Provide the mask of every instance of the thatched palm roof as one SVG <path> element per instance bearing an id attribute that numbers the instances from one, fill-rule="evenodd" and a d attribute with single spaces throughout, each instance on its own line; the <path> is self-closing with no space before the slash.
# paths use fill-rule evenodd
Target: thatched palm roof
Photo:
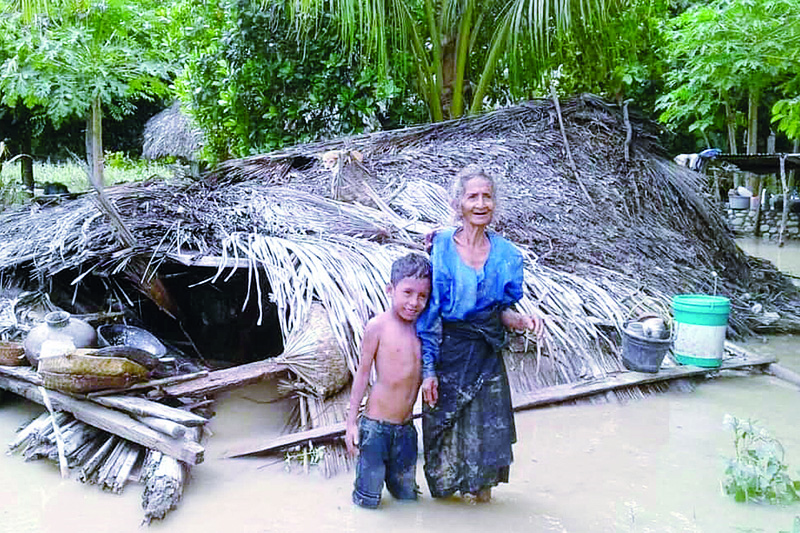
<path id="1" fill-rule="evenodd" d="M 321 301 L 329 311 L 337 337 L 354 365 L 364 322 L 387 304 L 383 290 L 392 259 L 410 249 L 420 249 L 424 233 L 434 226 L 448 223 L 449 212 L 444 187 L 455 173 L 468 164 L 478 164 L 501 179 L 504 202 L 497 227 L 527 253 L 525 295 L 522 310 L 537 310 L 546 316 L 548 335 L 537 359 L 536 385 L 567 382 L 620 370 L 618 331 L 625 319 L 644 311 L 660 311 L 667 317 L 670 297 L 675 293 L 716 291 L 733 298 L 732 328 L 741 334 L 764 326 L 749 309 L 754 300 L 782 317 L 769 325 L 773 331 L 800 331 L 796 289 L 773 268 L 742 253 L 735 245 L 719 207 L 709 202 L 702 176 L 672 164 L 659 150 L 649 124 L 634 119 L 629 161 L 623 157 L 627 128 L 619 109 L 590 96 L 565 102 L 562 111 L 574 164 L 568 159 L 553 102 L 537 101 L 462 120 L 300 146 L 278 152 L 223 163 L 201 183 L 152 183 L 111 189 L 108 193 L 139 243 L 138 249 L 125 249 L 115 241 L 113 229 L 88 196 L 40 212 L 22 211 L 0 213 L 0 273 L 27 264 L 35 275 L 47 276 L 59 272 L 86 275 L 118 273 L 134 255 L 145 255 L 154 269 L 176 252 L 189 250 L 223 259 L 215 279 L 226 279 L 235 263 L 249 265 L 249 298 L 277 305 L 286 336 L 301 322 L 313 299 Z M 330 198 L 348 194 L 362 200 L 365 206 Z"/>
<path id="2" fill-rule="evenodd" d="M 146 123 L 144 130 L 143 157 L 147 159 L 155 159 L 167 156 L 174 156 L 183 158 L 187 160 L 194 160 L 203 143 L 203 133 L 182 110 L 180 102 L 176 101 L 169 108 L 165 109 L 154 116 Z"/>

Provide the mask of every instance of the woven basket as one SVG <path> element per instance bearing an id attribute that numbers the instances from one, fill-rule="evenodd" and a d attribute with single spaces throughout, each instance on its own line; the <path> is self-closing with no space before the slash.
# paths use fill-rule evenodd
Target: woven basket
<path id="1" fill-rule="evenodd" d="M 140 364 L 125 358 L 119 357 L 98 356 L 92 355 L 96 350 L 77 349 L 74 353 L 61 356 L 51 357 L 44 357 L 39 360 L 38 369 L 40 373 L 44 371 L 54 373 L 103 377 L 128 376 L 137 377 L 141 380 L 148 378 L 148 370 Z"/>
<path id="2" fill-rule="evenodd" d="M 45 371 L 39 371 L 43 381 L 43 386 L 48 389 L 57 390 L 70 393 L 83 393 L 112 388 L 117 389 L 126 388 L 142 380 L 141 376 L 126 375 L 104 376 L 89 375 L 69 374 Z"/>
<path id="3" fill-rule="evenodd" d="M 9 366 L 18 366 L 27 365 L 28 361 L 25 357 L 25 352 L 22 343 L 11 341 L 0 341 L 0 365 Z"/>
<path id="4" fill-rule="evenodd" d="M 288 337 L 285 353 L 276 358 L 276 362 L 282 363 L 300 379 L 292 382 L 283 381 L 279 383 L 280 392 L 304 391 L 309 392 L 320 398 L 326 398 L 338 392 L 349 383 L 351 376 L 345 359 L 330 325 L 327 311 L 319 302 L 311 305 L 306 323 Z"/>

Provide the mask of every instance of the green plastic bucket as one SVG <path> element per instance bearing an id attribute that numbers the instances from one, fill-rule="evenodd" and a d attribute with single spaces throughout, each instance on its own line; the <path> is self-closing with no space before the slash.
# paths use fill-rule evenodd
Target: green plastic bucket
<path id="1" fill-rule="evenodd" d="M 730 300 L 726 297 L 701 294 L 684 294 L 674 296 L 672 300 L 672 307 L 675 324 L 675 334 L 673 346 L 673 353 L 678 363 L 706 367 L 716 367 L 720 366 L 724 349 L 724 344 L 730 310 Z"/>

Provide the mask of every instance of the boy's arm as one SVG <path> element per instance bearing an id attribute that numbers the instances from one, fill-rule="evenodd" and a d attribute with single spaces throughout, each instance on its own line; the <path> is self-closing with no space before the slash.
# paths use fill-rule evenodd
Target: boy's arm
<path id="1" fill-rule="evenodd" d="M 359 364 L 352 386 L 346 426 L 345 441 L 348 452 L 352 455 L 358 454 L 358 435 L 357 418 L 360 405 L 368 386 L 371 369 L 377 352 L 378 343 L 377 327 L 373 319 L 366 326 L 362 341 L 361 356 Z"/>

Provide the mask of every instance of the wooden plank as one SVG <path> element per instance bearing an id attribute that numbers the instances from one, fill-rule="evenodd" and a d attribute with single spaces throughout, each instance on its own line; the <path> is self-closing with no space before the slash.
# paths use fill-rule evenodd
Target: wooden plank
<path id="1" fill-rule="evenodd" d="M 42 377 L 36 370 L 31 367 L 25 366 L 4 366 L 0 365 L 0 375 L 8 376 L 8 377 L 20 380 L 39 386 L 43 384 Z"/>
<path id="2" fill-rule="evenodd" d="M 162 386 L 169 385 L 192 380 L 209 375 L 207 370 L 203 370 L 198 372 L 167 377 L 148 381 L 135 384 L 123 389 L 108 389 L 90 392 L 86 395 L 91 398 L 99 396 L 105 396 L 115 394 L 126 393 L 132 391 L 148 388 L 158 388 Z"/>
<path id="3" fill-rule="evenodd" d="M 166 386 L 160 389 L 168 396 L 199 396 L 221 392 L 251 384 L 276 375 L 285 370 L 285 366 L 271 359 L 267 359 L 230 368 L 211 372 L 206 376 L 188 382 Z"/>
<path id="4" fill-rule="evenodd" d="M 612 390 L 657 382 L 702 375 L 723 370 L 769 365 L 775 362 L 777 358 L 770 356 L 761 356 L 747 352 L 730 350 L 738 356 L 723 361 L 720 367 L 712 368 L 705 368 L 690 366 L 682 366 L 662 369 L 657 373 L 652 374 L 627 371 L 601 379 L 549 387 L 523 394 L 511 395 L 514 412 L 570 400 Z M 251 440 L 238 443 L 223 452 L 222 457 L 229 458 L 265 453 L 310 441 L 319 441 L 330 440 L 345 434 L 346 423 L 342 423 L 289 434 L 270 440 Z M 414 418 L 418 417 L 421 413 L 415 413 Z"/>
<path id="5" fill-rule="evenodd" d="M 768 365 L 775 362 L 776 358 L 772 356 L 757 356 L 750 358 L 734 358 L 723 361 L 719 367 L 709 368 L 690 366 L 679 366 L 671 368 L 663 368 L 657 373 L 624 372 L 593 381 L 583 381 L 576 383 L 553 386 L 522 394 L 512 395 L 512 402 L 516 411 L 570 400 L 602 392 L 663 381 L 692 377 L 719 371 L 756 366 Z"/>
<path id="6" fill-rule="evenodd" d="M 107 407 L 120 410 L 129 413 L 140 416 L 149 416 L 169 420 L 187 426 L 196 426 L 205 424 L 209 421 L 207 419 L 184 410 L 175 408 L 156 402 L 134 396 L 126 396 L 103 396 L 91 398 L 93 401 Z"/>
<path id="7" fill-rule="evenodd" d="M 224 458 L 231 458 L 270 452 L 278 450 L 282 448 L 305 443 L 309 441 L 319 442 L 333 439 L 344 435 L 346 430 L 346 422 L 340 422 L 336 424 L 288 434 L 269 440 L 261 439 L 256 439 L 244 441 L 235 444 L 230 448 L 224 451 L 220 456 Z"/>
<path id="8" fill-rule="evenodd" d="M 75 418 L 85 423 L 149 448 L 157 450 L 171 457 L 192 465 L 201 463 L 204 458 L 204 447 L 194 441 L 173 439 L 135 420 L 126 414 L 101 406 L 89 401 L 77 399 L 57 391 L 48 390 L 48 396 L 54 408 L 72 413 Z M 8 390 L 43 405 L 44 401 L 36 385 L 0 374 L 0 388 Z"/>

